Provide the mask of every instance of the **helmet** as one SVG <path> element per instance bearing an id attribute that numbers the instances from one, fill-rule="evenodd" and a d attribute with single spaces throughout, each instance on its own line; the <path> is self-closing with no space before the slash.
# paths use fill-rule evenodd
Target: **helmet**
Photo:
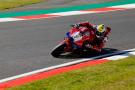
<path id="1" fill-rule="evenodd" d="M 97 28 L 96 33 L 97 38 L 98 37 L 102 37 L 104 35 L 105 31 L 105 25 L 103 24 L 99 24 L 101 25 L 97 25 L 96 30 Z"/>

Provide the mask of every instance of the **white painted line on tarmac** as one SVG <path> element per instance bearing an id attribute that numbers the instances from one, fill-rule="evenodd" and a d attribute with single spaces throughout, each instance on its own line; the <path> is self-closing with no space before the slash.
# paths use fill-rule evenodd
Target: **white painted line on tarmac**
<path id="1" fill-rule="evenodd" d="M 135 3 L 131 4 L 121 5 L 116 6 L 112 6 L 110 7 L 117 8 L 126 8 L 130 9 L 135 8 Z"/>
<path id="2" fill-rule="evenodd" d="M 104 59 L 111 60 L 118 60 L 126 58 L 132 55 L 135 55 L 135 50 L 134 49 L 130 51 L 132 52 L 128 52 L 124 54 L 112 56 L 104 58 Z"/>
<path id="3" fill-rule="evenodd" d="M 135 55 L 135 52 L 129 52 L 129 54 L 134 55 Z"/>
<path id="4" fill-rule="evenodd" d="M 123 59 L 129 57 L 129 56 L 128 52 L 127 54 L 117 55 L 105 58 L 103 59 L 112 60 L 116 60 Z"/>
<path id="5" fill-rule="evenodd" d="M 24 20 L 24 19 L 12 18 L 0 18 L 0 22 L 6 22 L 13 21 L 17 21 Z"/>
<path id="6" fill-rule="evenodd" d="M 80 11 L 67 11 L 69 12 L 65 12 L 53 13 L 49 15 L 56 15 L 65 16 L 78 15 L 85 14 L 94 13 L 96 12 L 90 11 L 92 12 L 88 11 L 84 12 Z"/>

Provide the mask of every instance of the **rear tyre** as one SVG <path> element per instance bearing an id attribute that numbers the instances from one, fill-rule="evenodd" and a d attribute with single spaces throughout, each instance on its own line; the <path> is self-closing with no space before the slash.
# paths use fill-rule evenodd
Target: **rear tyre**
<path id="1" fill-rule="evenodd" d="M 64 49 L 66 45 L 67 44 L 64 43 L 60 44 L 53 49 L 51 53 L 52 56 L 55 57 L 59 57 L 63 52 L 64 54 Z"/>

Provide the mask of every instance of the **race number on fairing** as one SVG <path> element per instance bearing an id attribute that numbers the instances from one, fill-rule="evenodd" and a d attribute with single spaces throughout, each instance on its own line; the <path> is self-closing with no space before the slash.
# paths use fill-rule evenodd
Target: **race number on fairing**
<path id="1" fill-rule="evenodd" d="M 77 33 L 74 33 L 71 35 L 74 40 L 74 41 L 78 41 L 82 39 L 82 34 L 81 36 L 80 32 L 75 32 Z"/>

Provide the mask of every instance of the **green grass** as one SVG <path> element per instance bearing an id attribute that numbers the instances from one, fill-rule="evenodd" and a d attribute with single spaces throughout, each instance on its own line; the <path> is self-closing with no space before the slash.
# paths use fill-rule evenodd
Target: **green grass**
<path id="1" fill-rule="evenodd" d="M 13 8 L 22 6 L 32 4 L 38 3 L 44 0 L 0 0 L 0 10 L 3 10 Z"/>
<path id="2" fill-rule="evenodd" d="M 42 80 L 31 83 L 21 86 L 8 89 L 9 90 L 135 90 L 135 58 L 133 55 L 132 57 L 117 61 L 113 61 L 95 66 L 91 67 L 84 68 L 77 70 L 72 71 L 67 73 L 61 74 L 51 77 L 47 79 Z"/>

